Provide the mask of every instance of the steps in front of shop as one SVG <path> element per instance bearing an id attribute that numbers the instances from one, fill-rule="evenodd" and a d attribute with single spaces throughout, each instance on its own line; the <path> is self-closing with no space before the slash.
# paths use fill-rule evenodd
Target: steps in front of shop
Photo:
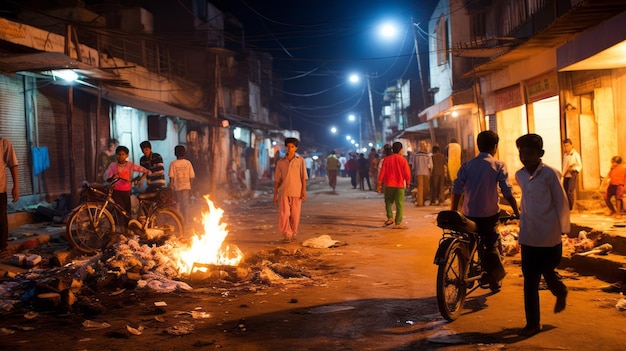
<path id="1" fill-rule="evenodd" d="M 609 254 L 592 254 L 587 256 L 576 254 L 570 257 L 563 257 L 559 268 L 564 269 L 569 268 L 584 276 L 594 276 L 599 279 L 609 283 L 614 283 L 619 282 L 626 283 L 626 235 L 620 235 L 620 233 L 608 232 L 597 233 L 599 236 L 596 245 L 609 244 L 614 248 Z M 589 228 L 588 233 L 593 231 Z"/>

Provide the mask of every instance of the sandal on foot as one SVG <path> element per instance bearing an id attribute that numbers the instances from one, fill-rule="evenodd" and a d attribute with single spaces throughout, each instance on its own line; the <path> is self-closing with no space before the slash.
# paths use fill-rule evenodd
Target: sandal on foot
<path id="1" fill-rule="evenodd" d="M 384 222 L 384 226 L 388 226 L 394 224 L 394 221 L 391 219 L 389 219 Z"/>

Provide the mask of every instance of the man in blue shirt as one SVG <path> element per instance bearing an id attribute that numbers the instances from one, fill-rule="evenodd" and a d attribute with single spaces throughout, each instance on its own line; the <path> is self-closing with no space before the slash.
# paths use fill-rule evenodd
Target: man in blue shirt
<path id="1" fill-rule="evenodd" d="M 498 234 L 495 229 L 499 216 L 500 209 L 499 202 L 498 185 L 504 197 L 509 203 L 515 215 L 519 217 L 519 211 L 512 193 L 512 186 L 508 179 L 508 173 L 505 163 L 493 157 L 496 153 L 499 140 L 498 135 L 492 131 L 482 131 L 477 138 L 477 145 L 480 152 L 477 156 L 462 165 L 453 184 L 451 209 L 456 211 L 463 194 L 463 214 L 476 223 L 478 233 L 481 237 L 483 249 L 482 261 L 485 269 L 488 273 L 490 289 L 495 292 L 500 289 L 501 281 L 506 274 L 499 256 L 497 245 Z"/>

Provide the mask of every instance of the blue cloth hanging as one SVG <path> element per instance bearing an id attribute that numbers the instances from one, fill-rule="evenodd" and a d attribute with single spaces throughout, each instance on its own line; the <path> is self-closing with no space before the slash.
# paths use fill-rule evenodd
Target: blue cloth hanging
<path id="1" fill-rule="evenodd" d="M 49 158 L 48 147 L 31 147 L 31 151 L 33 163 L 33 169 L 34 175 L 38 175 L 42 173 L 42 172 L 50 167 L 50 162 Z"/>

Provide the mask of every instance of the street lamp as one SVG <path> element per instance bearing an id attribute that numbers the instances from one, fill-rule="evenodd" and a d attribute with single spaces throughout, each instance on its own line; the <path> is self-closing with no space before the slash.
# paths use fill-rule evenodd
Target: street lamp
<path id="1" fill-rule="evenodd" d="M 369 101 L 369 105 L 371 118 L 371 123 L 374 136 L 374 140 L 377 145 L 378 139 L 377 141 L 376 127 L 374 111 L 371 88 L 370 79 L 369 75 L 365 75 L 367 84 L 367 88 Z M 351 74 L 349 78 L 349 81 L 354 84 L 358 83 L 360 80 L 360 76 L 357 74 Z"/>
<path id="2" fill-rule="evenodd" d="M 361 114 L 358 114 L 358 120 L 359 134 L 359 138 L 358 145 L 361 146 L 363 145 L 362 132 L 362 127 Z M 357 120 L 357 117 L 353 114 L 351 114 L 348 116 L 349 120 L 353 122 Z"/>

